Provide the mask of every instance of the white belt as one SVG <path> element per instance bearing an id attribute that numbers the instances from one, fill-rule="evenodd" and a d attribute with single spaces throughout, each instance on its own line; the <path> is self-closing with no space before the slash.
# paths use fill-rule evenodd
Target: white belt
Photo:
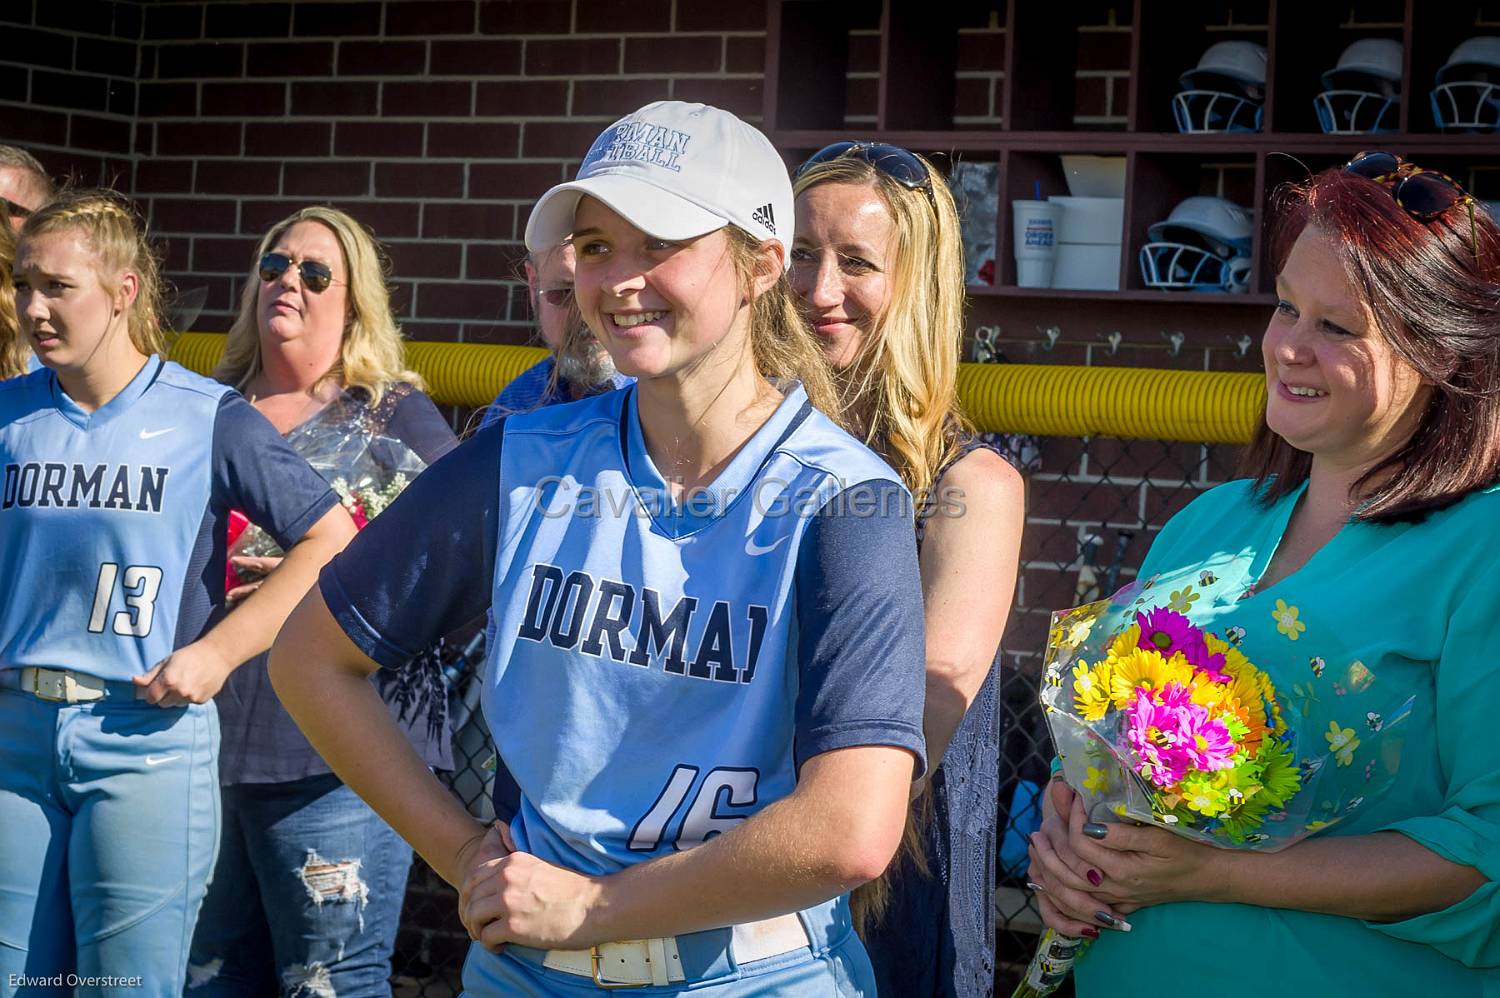
<path id="1" fill-rule="evenodd" d="M 586 950 L 548 950 L 543 963 L 543 967 L 591 979 L 597 985 L 607 988 L 661 986 L 685 981 L 676 937 L 657 938 L 603 943 Z M 797 913 L 731 927 L 730 951 L 735 962 L 741 965 L 809 946 L 809 938 Z"/>
<path id="2" fill-rule="evenodd" d="M 36 667 L 25 667 L 19 670 L 19 680 L 6 684 L 47 701 L 73 703 L 98 701 L 109 695 L 107 681 L 98 677 L 66 669 L 51 669 Z M 135 699 L 144 698 L 144 687 L 135 691 Z"/>

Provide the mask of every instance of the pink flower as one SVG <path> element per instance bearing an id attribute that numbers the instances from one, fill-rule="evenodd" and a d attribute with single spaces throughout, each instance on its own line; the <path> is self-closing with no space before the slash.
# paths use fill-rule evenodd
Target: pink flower
<path id="1" fill-rule="evenodd" d="M 1209 771 L 1229 768 L 1236 746 L 1224 723 L 1211 717 L 1207 708 L 1191 702 L 1191 689 L 1172 681 L 1155 695 L 1144 688 L 1137 688 L 1133 702 L 1126 708 L 1127 738 L 1138 759 L 1137 770 L 1159 787 L 1169 787 L 1181 781 L 1190 769 Z"/>
<path id="2" fill-rule="evenodd" d="M 1190 665 L 1206 674 L 1215 683 L 1227 683 L 1231 678 L 1223 672 L 1226 659 L 1223 653 L 1209 653 L 1202 631 L 1196 627 L 1183 615 L 1165 607 L 1157 607 L 1146 613 L 1136 613 L 1136 620 L 1140 628 L 1138 646 L 1144 650 L 1156 651 L 1168 660 L 1175 654 L 1181 654 Z"/>

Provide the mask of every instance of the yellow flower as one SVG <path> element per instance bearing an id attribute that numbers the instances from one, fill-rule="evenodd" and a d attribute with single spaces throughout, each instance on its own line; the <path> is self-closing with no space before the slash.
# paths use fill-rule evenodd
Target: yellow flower
<path id="1" fill-rule="evenodd" d="M 1108 650 L 1109 659 L 1123 658 L 1137 649 L 1140 638 L 1140 624 L 1133 624 L 1120 632 L 1111 643 Z"/>
<path id="2" fill-rule="evenodd" d="M 1283 599 L 1278 599 L 1272 615 L 1277 624 L 1277 631 L 1294 641 L 1298 639 L 1300 633 L 1306 630 L 1306 624 L 1298 619 L 1299 609 L 1295 606 L 1288 606 Z"/>
<path id="3" fill-rule="evenodd" d="M 1344 767 L 1352 764 L 1354 751 L 1359 747 L 1360 742 L 1353 728 L 1341 728 L 1336 721 L 1330 721 L 1329 729 L 1325 734 L 1330 749 L 1335 755 L 1338 766 Z"/>
<path id="4" fill-rule="evenodd" d="M 1171 591 L 1168 604 L 1168 608 L 1179 613 L 1186 614 L 1191 610 L 1193 602 L 1199 599 L 1201 594 L 1194 591 L 1192 585 L 1188 584 L 1180 590 Z"/>
<path id="5" fill-rule="evenodd" d="M 1085 720 L 1092 721 L 1102 719 L 1110 706 L 1111 668 L 1109 662 L 1102 662 L 1092 667 L 1087 662 L 1080 662 L 1073 670 L 1074 679 L 1075 705 L 1079 713 Z"/>
<path id="6" fill-rule="evenodd" d="M 1084 789 L 1100 794 L 1107 793 L 1109 786 L 1108 771 L 1089 766 L 1083 783 Z"/>
<path id="7" fill-rule="evenodd" d="M 1135 648 L 1127 654 L 1117 658 L 1111 656 L 1110 697 L 1116 707 L 1125 708 L 1134 698 L 1136 689 L 1141 686 L 1154 691 L 1162 689 L 1168 682 L 1176 681 L 1186 686 L 1191 682 L 1192 669 L 1181 656 L 1175 654 L 1171 660 L 1163 659 L 1158 652 Z"/>

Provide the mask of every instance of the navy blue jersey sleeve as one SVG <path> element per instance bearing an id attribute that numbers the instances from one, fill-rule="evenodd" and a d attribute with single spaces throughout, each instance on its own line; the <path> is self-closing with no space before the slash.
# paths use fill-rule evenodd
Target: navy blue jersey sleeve
<path id="1" fill-rule="evenodd" d="M 799 549 L 795 581 L 800 685 L 796 708 L 796 766 L 821 752 L 861 745 L 886 745 L 907 749 L 917 757 L 916 776 L 926 769 L 923 715 L 925 692 L 925 638 L 923 604 L 910 501 L 897 482 L 871 481 L 844 490 L 826 504 L 810 525 Z"/>
<path id="2" fill-rule="evenodd" d="M 283 549 L 290 549 L 339 500 L 326 481 L 292 449 L 270 423 L 239 394 L 231 391 L 221 397 L 213 428 L 212 451 L 212 488 L 217 504 L 240 511 L 275 539 Z"/>
<path id="3" fill-rule="evenodd" d="M 402 442 L 421 458 L 424 464 L 431 465 L 457 446 L 456 436 L 428 396 L 413 388 L 399 399 L 386 426 L 386 434 Z"/>
<path id="4" fill-rule="evenodd" d="M 500 453 L 504 430 L 503 421 L 471 437 L 418 476 L 381 515 L 369 522 L 344 551 L 323 568 L 318 585 L 326 604 L 343 631 L 365 654 L 385 667 L 398 668 L 445 635 L 484 613 L 489 607 L 498 529 Z"/>

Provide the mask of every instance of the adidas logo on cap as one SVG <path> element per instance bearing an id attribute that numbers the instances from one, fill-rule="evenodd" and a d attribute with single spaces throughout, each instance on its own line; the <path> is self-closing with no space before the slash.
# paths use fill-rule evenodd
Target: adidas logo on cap
<path id="1" fill-rule="evenodd" d="M 774 236 L 776 230 L 772 203 L 767 203 L 754 211 L 751 216 L 752 220 L 767 228 Z"/>

